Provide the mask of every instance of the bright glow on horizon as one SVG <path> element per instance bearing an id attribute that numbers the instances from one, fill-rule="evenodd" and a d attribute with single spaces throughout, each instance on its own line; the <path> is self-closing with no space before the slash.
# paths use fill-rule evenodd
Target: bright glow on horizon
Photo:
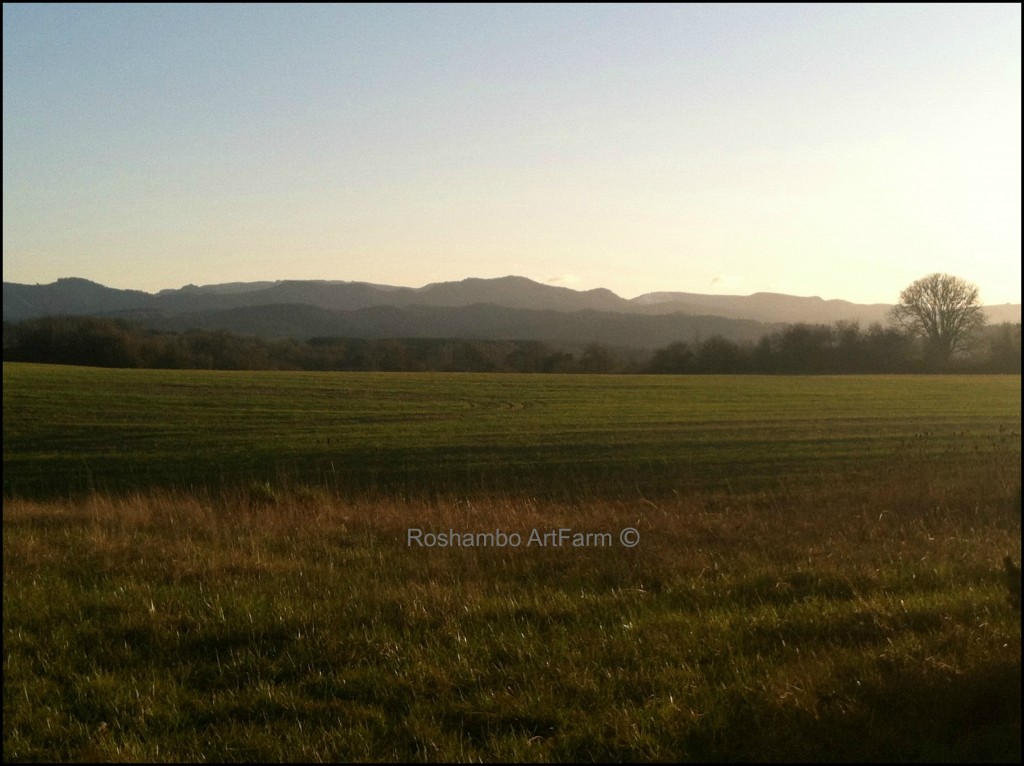
<path id="1" fill-rule="evenodd" d="M 299 279 L 364 281 L 416 287 L 432 282 L 514 274 L 575 289 L 607 288 L 627 298 L 652 291 L 742 294 L 765 291 L 891 304 L 909 283 L 933 271 L 949 272 L 979 285 L 984 303 L 1021 302 L 1021 14 L 1020 5 L 340 6 L 138 6 L 4 5 L 4 280 L 33 284 L 76 275 L 115 287 L 152 291 L 195 283 Z"/>

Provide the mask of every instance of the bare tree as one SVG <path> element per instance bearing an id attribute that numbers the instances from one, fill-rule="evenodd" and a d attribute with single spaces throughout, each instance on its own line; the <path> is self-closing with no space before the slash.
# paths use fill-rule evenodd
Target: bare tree
<path id="1" fill-rule="evenodd" d="M 956 353 L 967 349 L 973 336 L 986 322 L 980 302 L 978 287 L 958 277 L 939 273 L 933 273 L 913 283 L 901 292 L 899 303 L 891 309 L 890 315 L 894 322 L 924 340 L 928 351 L 937 361 L 944 362 Z"/>

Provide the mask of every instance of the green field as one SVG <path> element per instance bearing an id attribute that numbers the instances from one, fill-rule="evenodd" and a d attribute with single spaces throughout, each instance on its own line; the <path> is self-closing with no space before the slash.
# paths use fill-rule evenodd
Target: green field
<path id="1" fill-rule="evenodd" d="M 1020 376 L 794 377 L 559 376 L 128 371 L 4 364 L 4 759 L 131 761 L 1019 761 L 1021 748 L 1021 613 L 1012 604 L 1004 557 L 1020 562 Z M 410 542 L 411 528 L 430 535 L 480 533 L 483 544 L 425 548 Z M 555 544 L 561 529 L 586 535 L 587 545 Z M 497 532 L 522 535 L 519 546 L 485 542 Z M 622 544 L 627 527 L 640 537 L 634 548 Z"/>
<path id="2" fill-rule="evenodd" d="M 908 459 L 925 459 L 932 465 L 983 466 L 1010 441 L 1020 445 L 1020 376 L 926 377 L 595 376 L 237 372 L 124 370 L 4 364 L 4 495 L 61 496 L 70 492 L 234 486 L 256 482 L 314 484 L 346 495 L 490 495 L 497 492 L 569 499 L 625 493 L 662 496 L 702 488 L 766 488 L 841 472 L 883 472 Z"/>

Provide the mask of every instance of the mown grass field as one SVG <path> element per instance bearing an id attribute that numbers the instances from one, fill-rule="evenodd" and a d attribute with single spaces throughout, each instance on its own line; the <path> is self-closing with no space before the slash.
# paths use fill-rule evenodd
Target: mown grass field
<path id="1" fill-rule="evenodd" d="M 1020 614 L 1008 602 L 1003 556 L 1019 561 L 1020 377 L 679 377 L 362 375 L 123 371 L 4 364 L 4 760 L 654 760 L 1020 760 Z M 438 548 L 409 545 L 409 530 L 520 533 L 522 545 Z M 609 545 L 527 545 L 530 531 L 608 533 Z M 635 527 L 640 543 L 625 548 L 618 533 Z"/>
<path id="2" fill-rule="evenodd" d="M 930 465 L 983 466 L 1010 441 L 1019 445 L 1020 378 L 1012 376 L 940 377 L 584 376 L 432 374 L 309 373 L 123 370 L 4 364 L 4 494 L 41 497 L 88 491 L 135 491 L 147 488 L 227 487 L 266 482 L 276 485 L 311 483 L 350 496 L 492 495 L 496 492 L 571 500 L 619 493 L 668 495 L 700 488 L 764 488 L 848 472 L 877 474 L 908 460 L 924 460 Z"/>

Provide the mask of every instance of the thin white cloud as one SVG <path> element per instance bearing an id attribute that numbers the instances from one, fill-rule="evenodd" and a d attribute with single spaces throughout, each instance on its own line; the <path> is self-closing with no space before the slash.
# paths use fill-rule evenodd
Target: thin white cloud
<path id="1" fill-rule="evenodd" d="M 563 275 L 550 277 L 545 280 L 545 283 L 557 285 L 569 285 L 578 283 L 580 281 L 579 277 L 572 274 L 565 274 Z"/>

